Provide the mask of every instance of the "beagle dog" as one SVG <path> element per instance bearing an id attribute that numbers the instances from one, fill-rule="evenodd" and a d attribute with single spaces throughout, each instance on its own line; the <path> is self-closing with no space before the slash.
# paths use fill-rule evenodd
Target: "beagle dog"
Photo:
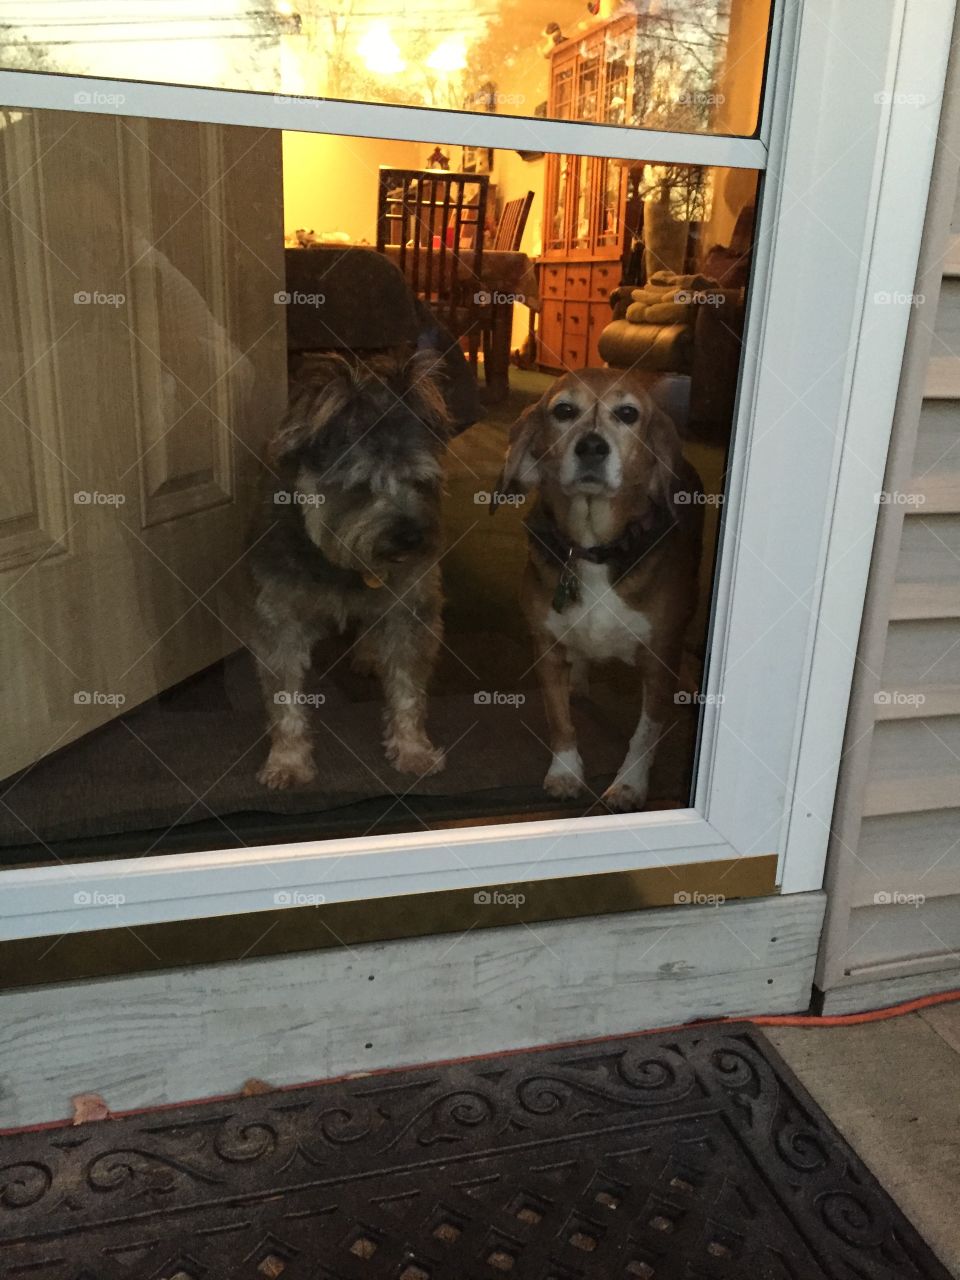
<path id="1" fill-rule="evenodd" d="M 526 525 L 530 550 L 522 584 L 522 606 L 532 634 L 548 722 L 552 758 L 543 786 L 553 798 L 575 798 L 585 785 L 570 709 L 571 688 L 582 689 L 589 664 L 616 659 L 636 668 L 642 689 L 642 713 L 618 773 L 601 798 L 611 811 L 642 809 L 647 799 L 651 765 L 657 743 L 669 727 L 685 630 L 696 607 L 702 531 L 701 480 L 682 455 L 678 431 L 633 374 L 613 369 L 587 369 L 562 375 L 514 425 L 500 487 L 503 493 L 538 491 Z"/>

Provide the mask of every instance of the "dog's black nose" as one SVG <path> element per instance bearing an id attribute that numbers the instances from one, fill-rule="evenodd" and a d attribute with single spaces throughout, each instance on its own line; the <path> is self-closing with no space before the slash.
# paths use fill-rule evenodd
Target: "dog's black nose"
<path id="1" fill-rule="evenodd" d="M 577 443 L 575 447 L 576 456 L 583 459 L 597 460 L 607 457 L 610 451 L 610 446 L 598 432 L 590 432 L 583 436 Z"/>
<path id="2" fill-rule="evenodd" d="M 396 526 L 392 535 L 393 544 L 400 551 L 412 551 L 422 547 L 424 540 L 424 530 L 418 525 L 412 522 L 405 522 Z"/>

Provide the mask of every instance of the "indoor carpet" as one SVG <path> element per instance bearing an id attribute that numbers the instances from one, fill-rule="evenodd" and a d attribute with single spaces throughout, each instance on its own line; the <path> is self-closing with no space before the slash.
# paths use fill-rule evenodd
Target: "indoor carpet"
<path id="1" fill-rule="evenodd" d="M 948 1273 L 756 1028 L 732 1023 L 430 1066 L 0 1137 L 0 1276 L 14 1280 L 488 1280 L 505 1275 L 524 1280 L 948 1280 Z"/>

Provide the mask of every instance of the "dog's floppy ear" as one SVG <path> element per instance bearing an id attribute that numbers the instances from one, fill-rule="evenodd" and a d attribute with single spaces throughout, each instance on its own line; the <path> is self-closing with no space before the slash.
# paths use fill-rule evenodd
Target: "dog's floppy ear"
<path id="1" fill-rule="evenodd" d="M 684 487 L 686 471 L 679 434 L 671 418 L 655 403 L 651 401 L 651 411 L 647 422 L 646 443 L 650 453 L 647 460 L 649 465 L 648 495 L 655 505 L 669 511 L 673 510 L 677 491 Z"/>
<path id="2" fill-rule="evenodd" d="M 544 423 L 545 397 L 524 410 L 511 428 L 507 454 L 497 488 L 497 493 L 525 493 L 534 488 L 540 483 L 541 471 L 537 437 Z"/>
<path id="3" fill-rule="evenodd" d="M 354 373 L 348 361 L 336 355 L 304 357 L 291 372 L 292 382 L 289 406 L 278 430 L 267 446 L 270 463 L 277 465 L 293 461 L 308 445 L 315 452 L 324 432 L 331 435 L 331 446 L 342 447 L 344 442 L 333 440 L 329 427 L 352 399 L 356 388 Z"/>

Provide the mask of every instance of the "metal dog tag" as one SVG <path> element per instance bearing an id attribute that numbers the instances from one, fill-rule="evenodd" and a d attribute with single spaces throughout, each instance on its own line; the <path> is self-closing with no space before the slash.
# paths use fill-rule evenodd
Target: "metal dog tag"
<path id="1" fill-rule="evenodd" d="M 570 601 L 577 602 L 579 598 L 579 583 L 574 563 L 574 552 L 571 547 L 561 571 L 559 580 L 552 599 L 552 607 L 556 612 L 561 613 Z"/>

